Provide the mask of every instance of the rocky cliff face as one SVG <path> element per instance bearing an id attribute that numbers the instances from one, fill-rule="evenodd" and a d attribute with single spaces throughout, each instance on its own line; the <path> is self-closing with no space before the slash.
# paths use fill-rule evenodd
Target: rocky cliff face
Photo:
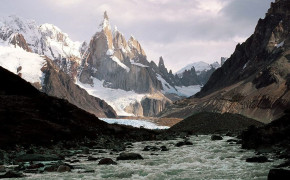
<path id="1" fill-rule="evenodd" d="M 76 85 L 72 79 L 56 65 L 50 59 L 46 58 L 47 63 L 45 67 L 42 68 L 42 70 L 45 75 L 41 89 L 41 91 L 51 96 L 54 96 L 59 98 L 68 100 L 72 104 L 73 104 L 86 111 L 92 114 L 94 114 L 98 117 L 107 117 L 112 118 L 117 117 L 116 113 L 111 106 L 110 106 L 104 101 L 98 98 L 91 96 L 83 89 Z"/>
<path id="2" fill-rule="evenodd" d="M 162 115 L 169 116 L 186 116 L 192 113 L 202 111 L 212 111 L 238 113 L 265 122 L 269 122 L 282 116 L 285 109 L 290 106 L 289 80 L 290 66 L 290 50 L 289 46 L 290 40 L 289 32 L 290 22 L 290 2 L 286 0 L 282 0 L 272 3 L 270 8 L 264 19 L 260 19 L 256 27 L 254 34 L 243 44 L 238 44 L 232 56 L 225 62 L 223 66 L 215 71 L 201 91 L 193 98 L 178 102 Z"/>
<path id="3" fill-rule="evenodd" d="M 147 99 L 153 96 L 147 96 L 146 94 L 155 94 L 162 90 L 162 83 L 157 79 L 156 74 L 150 67 L 150 64 L 147 60 L 146 54 L 139 42 L 132 36 L 127 41 L 122 33 L 116 28 L 112 31 L 107 13 L 105 11 L 103 21 L 100 25 L 99 30 L 92 38 L 88 47 L 88 52 L 86 57 L 84 57 L 79 78 L 80 83 L 85 84 L 90 84 L 91 86 L 95 86 L 94 79 L 102 82 L 102 86 L 111 89 L 120 89 L 128 92 L 133 91 L 138 94 L 144 94 L 144 98 Z M 131 114 L 132 113 L 141 116 L 155 115 L 164 109 L 171 101 L 161 94 L 159 94 L 159 99 L 154 98 L 150 100 L 157 102 L 158 106 L 156 107 L 152 104 L 145 104 L 140 101 L 134 101 L 124 106 L 124 110 Z"/>
<path id="4" fill-rule="evenodd" d="M 14 74 L 1 67 L 0 68 L 0 82 L 6 86 L 0 86 L 0 142 L 0 148 L 3 149 L 15 148 L 15 144 L 24 146 L 39 145 L 47 146 L 58 143 L 60 141 L 71 142 L 71 143 L 90 139 L 94 140 L 104 138 L 112 140 L 116 138 L 119 141 L 128 141 L 128 139 L 143 140 L 150 140 L 156 136 L 150 131 L 142 129 L 137 129 L 123 126 L 106 124 L 108 123 L 100 120 L 95 116 L 69 103 L 68 101 L 54 97 L 52 97 L 40 92 L 27 82 Z"/>
<path id="5" fill-rule="evenodd" d="M 0 46 L 0 65 L 21 77 L 32 84 L 35 87 L 41 91 L 49 95 L 68 100 L 71 103 L 99 117 L 115 117 L 117 116 L 114 110 L 106 103 L 98 98 L 89 95 L 85 90 L 78 87 L 70 77 L 69 75 L 64 72 L 50 59 L 48 57 L 40 56 L 34 53 L 28 52 L 18 46 L 19 43 L 23 47 L 27 47 L 25 39 L 22 39 L 23 36 L 19 35 L 15 37 L 20 37 L 20 39 L 15 38 L 16 42 L 16 47 L 12 46 Z"/>

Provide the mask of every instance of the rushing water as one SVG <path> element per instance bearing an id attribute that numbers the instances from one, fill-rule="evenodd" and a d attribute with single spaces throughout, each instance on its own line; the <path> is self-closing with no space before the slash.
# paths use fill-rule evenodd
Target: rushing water
<path id="1" fill-rule="evenodd" d="M 256 179 L 266 179 L 270 168 L 280 163 L 280 160 L 276 160 L 272 162 L 262 163 L 246 163 L 245 158 L 255 156 L 255 152 L 242 150 L 239 145 L 231 144 L 225 141 L 231 137 L 225 137 L 224 140 L 218 141 L 211 141 L 209 136 L 193 136 L 189 138 L 194 145 L 190 146 L 175 147 L 175 143 L 181 141 L 181 139 L 166 141 L 138 142 L 133 144 L 134 148 L 127 148 L 126 152 L 136 152 L 141 154 L 145 160 L 118 161 L 118 165 L 97 165 L 99 161 L 91 162 L 87 161 L 87 158 L 82 158 L 80 163 L 73 164 L 80 168 L 67 173 L 58 173 L 28 174 L 27 179 L 63 179 L 67 180 L 74 179 L 130 179 L 134 180 L 143 179 L 157 180 L 168 179 L 181 179 L 186 180 L 195 179 L 199 180 L 204 179 L 243 179 L 247 180 Z M 153 145 L 159 147 L 162 145 L 168 146 L 169 150 L 164 152 L 158 151 L 152 153 L 159 155 L 151 155 L 152 152 L 142 151 L 145 145 Z M 108 157 L 116 160 L 117 154 L 101 154 L 95 153 L 94 157 Z M 95 173 L 80 173 L 85 170 L 95 170 Z M 271 158 L 270 154 L 267 155 Z"/>

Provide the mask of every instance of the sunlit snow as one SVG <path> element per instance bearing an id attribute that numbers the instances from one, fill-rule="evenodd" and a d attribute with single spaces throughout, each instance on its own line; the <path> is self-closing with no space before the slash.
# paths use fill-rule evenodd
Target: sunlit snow
<path id="1" fill-rule="evenodd" d="M 16 47 L 12 46 L 0 46 L 0 66 L 14 73 L 15 74 L 17 74 L 21 73 L 21 77 L 27 81 L 31 83 L 34 83 L 39 82 L 41 85 L 44 77 L 44 73 L 40 70 L 45 64 L 46 66 L 46 61 L 40 56 L 36 54 L 28 52 L 19 47 L 14 48 Z M 18 73 L 17 71 L 18 68 Z"/>
<path id="2" fill-rule="evenodd" d="M 134 116 L 134 114 L 127 113 L 124 109 L 131 104 L 135 103 L 136 102 L 140 102 L 145 95 L 146 97 L 146 94 L 138 94 L 133 91 L 127 91 L 119 89 L 104 88 L 103 84 L 104 81 L 101 81 L 95 78 L 93 78 L 93 83 L 94 85 L 92 86 L 88 84 L 84 84 L 77 80 L 77 85 L 86 90 L 89 94 L 93 96 L 98 97 L 106 101 L 116 112 L 119 116 Z"/>

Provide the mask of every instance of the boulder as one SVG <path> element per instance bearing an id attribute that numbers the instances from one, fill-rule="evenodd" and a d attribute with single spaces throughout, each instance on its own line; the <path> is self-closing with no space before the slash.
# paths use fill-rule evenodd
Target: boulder
<path id="1" fill-rule="evenodd" d="M 100 160 L 98 164 L 99 165 L 117 165 L 117 163 L 110 158 L 104 158 Z"/>
<path id="2" fill-rule="evenodd" d="M 268 180 L 289 180 L 290 178 L 290 170 L 282 169 L 271 169 L 269 172 L 268 176 Z"/>
<path id="3" fill-rule="evenodd" d="M 161 151 L 169 151 L 169 150 L 166 146 L 162 146 L 160 147 Z"/>
<path id="4" fill-rule="evenodd" d="M 18 178 L 23 177 L 25 176 L 21 173 L 14 171 L 10 171 L 6 172 L 4 175 L 0 175 L 0 178 Z"/>
<path id="5" fill-rule="evenodd" d="M 45 164 L 39 163 L 37 164 L 32 164 L 29 166 L 25 168 L 27 169 L 37 169 L 45 166 L 43 165 Z"/>
<path id="6" fill-rule="evenodd" d="M 179 147 L 186 145 L 193 145 L 193 143 L 189 141 L 182 141 L 180 142 L 179 142 L 174 146 Z"/>
<path id="7" fill-rule="evenodd" d="M 263 156 L 257 156 L 259 157 L 254 157 L 248 158 L 247 157 L 246 162 L 261 163 L 268 162 L 269 161 L 267 157 Z"/>
<path id="8" fill-rule="evenodd" d="M 6 172 L 6 167 L 2 165 L 0 165 L 0 172 Z"/>
<path id="9" fill-rule="evenodd" d="M 212 135 L 211 138 L 211 140 L 215 141 L 216 140 L 223 140 L 223 137 L 219 135 Z"/>
<path id="10" fill-rule="evenodd" d="M 60 165 L 57 170 L 57 172 L 70 172 L 71 170 L 71 168 L 69 166 L 65 165 Z"/>
<path id="11" fill-rule="evenodd" d="M 144 158 L 139 154 L 137 153 L 121 153 L 117 158 L 117 160 L 140 160 Z"/>
<path id="12" fill-rule="evenodd" d="M 158 147 L 154 146 L 145 146 L 143 150 L 144 151 L 156 151 L 160 150 Z"/>

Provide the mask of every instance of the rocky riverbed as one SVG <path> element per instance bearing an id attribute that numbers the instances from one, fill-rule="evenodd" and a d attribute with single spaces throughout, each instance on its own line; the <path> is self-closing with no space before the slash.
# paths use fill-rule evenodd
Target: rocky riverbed
<path id="1" fill-rule="evenodd" d="M 173 139 L 175 140 L 160 141 L 128 142 L 121 145 L 105 149 L 96 145 L 89 148 L 82 146 L 75 148 L 65 150 L 56 146 L 52 149 L 40 148 L 31 148 L 25 151 L 21 150 L 7 153 L 3 151 L 0 155 L 5 160 L 4 165 L 0 166 L 0 177 L 18 176 L 24 179 L 122 179 L 215 179 L 267 179 L 268 174 L 270 169 L 284 162 L 284 160 L 276 158 L 275 154 L 264 152 L 257 152 L 250 150 L 242 150 L 238 139 L 228 136 L 220 136 L 201 135 Z"/>

